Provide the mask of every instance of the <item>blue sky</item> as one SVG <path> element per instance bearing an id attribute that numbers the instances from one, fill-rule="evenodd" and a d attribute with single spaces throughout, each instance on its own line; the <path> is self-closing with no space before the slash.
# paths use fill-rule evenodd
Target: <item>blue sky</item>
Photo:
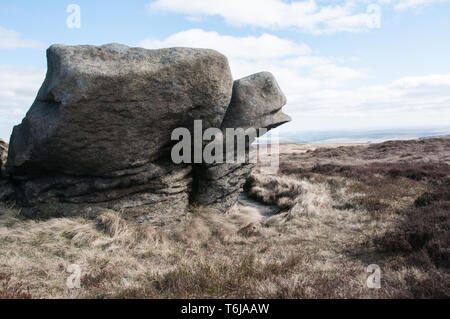
<path id="1" fill-rule="evenodd" d="M 293 1 L 271 0 L 231 0 L 225 1 L 203 0 L 163 0 L 105 1 L 101 0 L 79 1 L 8 1 L 0 0 L 0 138 L 8 139 L 13 125 L 19 123 L 32 103 L 45 75 L 46 64 L 45 49 L 53 43 L 98 45 L 113 42 L 150 48 L 177 46 L 205 47 L 217 49 L 228 56 L 234 77 L 238 78 L 260 71 L 270 71 L 275 75 L 288 100 L 285 111 L 294 118 L 283 130 L 316 130 L 450 126 L 450 0 L 301 0 Z M 65 21 L 69 15 L 66 11 L 69 4 L 78 4 L 81 10 L 81 28 L 69 29 Z"/>

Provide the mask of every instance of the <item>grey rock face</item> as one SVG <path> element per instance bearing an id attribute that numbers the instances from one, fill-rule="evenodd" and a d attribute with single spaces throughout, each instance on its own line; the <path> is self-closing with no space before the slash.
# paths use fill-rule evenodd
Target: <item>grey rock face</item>
<path id="1" fill-rule="evenodd" d="M 196 186 L 194 194 L 195 198 L 195 202 L 215 209 L 223 213 L 227 212 L 232 207 L 236 204 L 243 189 L 243 187 L 251 171 L 255 165 L 251 163 L 237 164 L 225 164 L 208 165 L 202 166 L 197 169 L 198 173 L 195 177 L 196 181 Z"/>
<path id="2" fill-rule="evenodd" d="M 73 46 L 53 45 L 47 50 L 48 66 L 47 75 L 35 101 L 21 125 L 15 127 L 12 136 L 7 167 L 9 172 L 16 177 L 45 172 L 58 172 L 70 175 L 112 177 L 135 173 L 136 169 L 165 156 L 169 149 L 171 132 L 178 127 L 192 127 L 194 119 L 202 119 L 204 127 L 220 127 L 230 101 L 232 90 L 232 78 L 226 57 L 213 50 L 180 48 L 155 50 L 128 47 L 121 45 L 112 44 L 99 47 L 91 46 Z"/>
<path id="3" fill-rule="evenodd" d="M 282 108 L 286 103 L 286 98 L 273 75 L 268 72 L 262 72 L 237 80 L 234 82 L 232 99 L 224 120 L 222 124 L 222 129 L 239 127 L 246 129 L 252 127 L 257 129 L 262 128 L 272 129 L 285 123 L 291 121 L 290 117 L 282 112 Z"/>
<path id="4" fill-rule="evenodd" d="M 245 129 L 252 128 L 259 129 L 264 128 L 270 130 L 283 124 L 290 121 L 290 117 L 281 111 L 282 107 L 286 104 L 286 99 L 273 75 L 268 72 L 262 72 L 234 81 L 232 100 L 221 127 L 224 132 L 228 128 L 241 128 Z M 195 194 L 196 201 L 204 205 L 211 206 L 220 211 L 225 212 L 234 205 L 237 201 L 247 178 L 254 167 L 254 165 L 247 160 L 244 164 L 227 164 L 203 165 L 196 177 L 198 190 Z"/>
<path id="5" fill-rule="evenodd" d="M 112 44 L 101 46 L 75 46 L 53 45 L 47 50 L 48 68 L 47 76 L 33 104 L 21 124 L 14 127 L 6 170 L 17 183 L 17 199 L 26 205 L 54 202 L 100 204 L 109 208 L 118 209 L 143 206 L 150 210 L 165 205 L 176 210 L 187 207 L 189 186 L 191 182 L 190 167 L 173 166 L 170 161 L 171 133 L 177 127 L 192 127 L 194 119 L 201 119 L 205 128 L 220 126 L 231 98 L 233 81 L 226 57 L 214 50 L 181 48 L 150 50 Z"/>
<path id="6" fill-rule="evenodd" d="M 253 164 L 174 165 L 170 157 L 172 131 L 179 127 L 192 129 L 194 120 L 202 120 L 203 130 L 210 127 L 273 128 L 290 120 L 280 111 L 286 100 L 271 73 L 261 73 L 233 82 L 226 57 L 213 50 L 182 48 L 150 50 L 115 44 L 100 46 L 75 46 L 53 45 L 47 50 L 48 68 L 47 76 L 33 104 L 21 124 L 14 128 L 10 143 L 6 170 L 14 188 L 14 199 L 25 207 L 21 212 L 27 217 L 42 217 L 84 215 L 92 216 L 106 209 L 123 210 L 132 220 L 160 225 L 180 218 L 186 211 L 190 201 L 214 207 L 225 213 L 236 202 Z"/>

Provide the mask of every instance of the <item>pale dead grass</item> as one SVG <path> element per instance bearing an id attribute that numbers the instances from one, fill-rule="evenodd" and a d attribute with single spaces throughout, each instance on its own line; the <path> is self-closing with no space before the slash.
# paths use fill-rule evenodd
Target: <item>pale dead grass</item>
<path id="1" fill-rule="evenodd" d="M 348 210 L 344 211 L 333 209 L 333 202 L 329 184 L 304 181 L 295 181 L 289 178 L 257 176 L 262 190 L 274 180 L 283 188 L 301 190 L 292 200 L 293 208 L 270 218 L 263 218 L 256 209 L 245 207 L 235 207 L 229 215 L 222 215 L 200 207 L 193 208 L 192 213 L 183 222 L 160 229 L 129 224 L 121 216 L 120 212 L 106 212 L 95 220 L 76 218 L 53 219 L 46 221 L 20 220 L 15 209 L 1 208 L 0 223 L 0 271 L 21 282 L 21 286 L 35 298 L 42 298 L 179 297 L 210 297 L 329 298 L 395 296 L 395 290 L 387 287 L 382 291 L 369 290 L 365 285 L 366 273 L 364 263 L 345 254 L 345 248 L 359 243 L 380 229 L 386 229 L 388 222 L 371 221 L 368 212 Z M 70 274 L 66 270 L 70 264 L 79 264 L 82 270 L 82 289 L 68 289 L 65 283 Z M 406 276 L 394 273 L 391 280 L 397 280 Z M 348 196 L 341 189 L 340 196 Z"/>
<path id="2" fill-rule="evenodd" d="M 237 206 L 226 216 L 202 207 L 192 207 L 191 212 L 180 222 L 158 228 L 142 225 L 133 225 L 125 221 L 121 212 L 107 211 L 94 220 L 81 218 L 62 218 L 43 221 L 22 220 L 14 207 L 0 206 L 0 298 L 155 298 L 347 298 L 450 297 L 450 276 L 448 270 L 436 266 L 424 249 L 411 249 L 406 253 L 394 249 L 380 250 L 377 241 L 385 247 L 396 244 L 399 228 L 418 235 L 422 224 L 407 222 L 421 208 L 412 208 L 418 197 L 434 184 L 405 177 L 391 177 L 376 166 L 370 171 L 343 171 L 352 173 L 351 177 L 310 171 L 316 164 L 301 162 L 293 152 L 283 163 L 295 169 L 291 175 L 263 175 L 255 171 L 246 186 L 249 195 L 261 202 L 277 206 L 282 210 L 275 216 L 262 215 L 256 208 Z M 382 288 L 378 290 L 366 288 L 366 267 L 371 264 L 379 264 L 382 272 Z M 70 274 L 66 271 L 71 263 L 81 266 L 81 289 L 67 289 L 66 281 Z M 349 150 L 337 148 L 315 154 L 332 161 L 334 156 L 342 156 L 346 162 L 356 146 Z M 424 234 L 437 234 L 436 245 L 446 245 L 444 230 L 434 231 L 440 225 L 431 224 L 424 228 Z M 439 211 L 446 203 L 428 207 L 434 219 L 445 217 L 445 212 Z M 442 253 L 444 263 L 447 246 L 440 247 L 428 246 L 435 252 Z M 445 180 L 445 176 L 435 178 L 434 183 Z M 394 145 L 386 144 L 400 157 Z M 295 165 L 304 167 L 296 174 Z M 436 142 L 436 149 L 447 147 Z M 384 150 L 383 145 L 372 148 Z M 366 155 L 359 154 L 359 162 Z M 439 185 L 435 189 L 443 189 L 444 184 Z M 430 159 L 438 156 L 429 153 Z"/>

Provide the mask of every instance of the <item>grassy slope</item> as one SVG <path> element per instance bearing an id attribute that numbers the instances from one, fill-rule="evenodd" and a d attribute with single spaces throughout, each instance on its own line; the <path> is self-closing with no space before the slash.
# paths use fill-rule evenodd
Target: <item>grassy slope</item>
<path id="1" fill-rule="evenodd" d="M 122 219 L 119 212 L 107 212 L 93 221 L 80 218 L 42 221 L 20 220 L 15 208 L 0 207 L 0 297 L 65 298 L 97 298 L 232 297 L 307 298 L 450 297 L 450 237 L 449 180 L 450 140 L 432 139 L 427 140 L 314 149 L 312 145 L 282 145 L 280 172 L 278 176 L 261 175 L 255 170 L 246 186 L 251 197 L 263 202 L 278 205 L 283 212 L 268 219 L 261 216 L 255 209 L 240 206 L 227 216 L 214 214 L 202 208 L 194 208 L 184 222 L 159 229 L 129 225 Z M 366 266 L 374 263 L 381 267 L 382 288 L 377 290 L 366 288 Z M 74 262 L 82 267 L 81 289 L 66 288 L 67 267 Z"/>

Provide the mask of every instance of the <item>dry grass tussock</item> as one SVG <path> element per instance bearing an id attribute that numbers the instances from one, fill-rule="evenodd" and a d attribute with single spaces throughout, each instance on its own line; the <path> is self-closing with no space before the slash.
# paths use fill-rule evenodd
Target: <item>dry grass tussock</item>
<path id="1" fill-rule="evenodd" d="M 275 205 L 283 209 L 289 209 L 294 205 L 297 198 L 301 193 L 302 189 L 302 182 L 287 176 L 279 176 L 260 174 L 256 171 L 250 175 L 245 186 L 248 195 L 256 200 L 268 205 Z"/>
<path id="2" fill-rule="evenodd" d="M 207 298 L 211 297 L 246 298 L 343 298 L 450 297 L 449 238 L 448 166 L 430 164 L 420 179 L 410 173 L 424 168 L 413 162 L 404 167 L 396 167 L 401 173 L 394 174 L 376 163 L 368 163 L 343 169 L 317 170 L 317 166 L 302 162 L 301 170 L 275 176 L 260 175 L 256 170 L 251 176 L 246 186 L 249 195 L 260 202 L 278 206 L 281 212 L 272 216 L 262 216 L 257 209 L 238 205 L 226 216 L 202 207 L 192 207 L 191 212 L 180 222 L 160 228 L 127 223 L 120 212 L 106 211 L 95 219 L 64 218 L 42 221 L 22 220 L 14 207 L 0 206 L 0 298 Z M 366 267 L 375 263 L 382 268 L 382 289 L 368 289 Z M 81 289 L 69 289 L 65 283 L 70 274 L 66 271 L 71 263 L 81 266 Z M 285 168 L 294 166 L 294 162 L 288 154 L 283 154 Z"/>

